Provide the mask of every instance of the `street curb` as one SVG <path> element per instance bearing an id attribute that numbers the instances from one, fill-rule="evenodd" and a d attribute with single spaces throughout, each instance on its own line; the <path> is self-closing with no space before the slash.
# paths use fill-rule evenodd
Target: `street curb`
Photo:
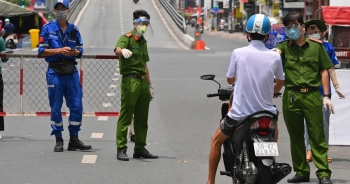
<path id="1" fill-rule="evenodd" d="M 76 20 L 80 12 L 85 5 L 87 1 L 88 0 L 80 0 L 79 4 L 77 6 L 73 12 L 70 13 L 72 14 L 68 21 L 69 22 L 74 23 Z"/>
<path id="2" fill-rule="evenodd" d="M 194 45 L 194 39 L 190 36 L 188 34 L 184 34 L 176 25 L 172 19 L 167 12 L 160 3 L 159 0 L 154 0 L 156 7 L 157 5 L 156 11 L 158 8 L 158 13 L 160 13 L 167 22 L 171 30 L 175 35 L 173 36 L 176 36 L 178 40 L 179 40 L 183 43 L 188 47 L 192 49 Z"/>

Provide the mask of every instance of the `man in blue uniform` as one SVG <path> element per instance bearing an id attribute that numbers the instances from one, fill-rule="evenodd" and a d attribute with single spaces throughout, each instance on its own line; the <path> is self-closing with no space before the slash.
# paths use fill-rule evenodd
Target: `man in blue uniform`
<path id="1" fill-rule="evenodd" d="M 70 13 L 68 0 L 57 0 L 54 5 L 54 11 L 56 14 L 56 20 L 49 23 L 44 26 L 40 35 L 38 55 L 41 56 L 45 56 L 45 59 L 49 66 L 46 75 L 48 89 L 48 93 L 51 110 L 51 123 L 52 131 L 51 135 L 55 135 L 56 139 L 56 144 L 54 148 L 55 152 L 63 152 L 63 141 L 62 137 L 63 125 L 61 111 L 64 95 L 68 108 L 70 109 L 69 124 L 68 128 L 70 133 L 70 139 L 68 147 L 68 150 L 73 151 L 77 149 L 84 150 L 92 149 L 90 145 L 86 145 L 78 139 L 78 134 L 81 125 L 83 108 L 82 101 L 83 92 L 80 84 L 78 72 L 75 65 L 77 65 L 76 58 L 81 58 L 84 50 L 82 49 L 83 44 L 81 36 L 78 29 L 74 24 L 68 23 L 67 18 L 69 13 Z"/>

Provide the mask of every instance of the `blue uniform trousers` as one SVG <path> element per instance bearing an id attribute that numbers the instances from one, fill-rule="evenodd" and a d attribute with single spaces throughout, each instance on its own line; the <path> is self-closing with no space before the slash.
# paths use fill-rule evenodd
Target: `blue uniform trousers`
<path id="1" fill-rule="evenodd" d="M 46 74 L 47 83 L 48 87 L 48 93 L 49 101 L 51 109 L 51 123 L 52 131 L 51 135 L 55 135 L 57 137 L 62 137 L 63 125 L 61 111 L 63 101 L 63 97 L 65 97 L 66 103 L 70 111 L 69 124 L 68 128 L 71 136 L 78 136 L 78 132 L 80 129 L 82 118 L 83 107 L 82 102 L 83 93 L 79 79 L 79 76 L 77 71 L 72 74 L 68 75 L 62 75 L 55 73 L 50 67 Z"/>

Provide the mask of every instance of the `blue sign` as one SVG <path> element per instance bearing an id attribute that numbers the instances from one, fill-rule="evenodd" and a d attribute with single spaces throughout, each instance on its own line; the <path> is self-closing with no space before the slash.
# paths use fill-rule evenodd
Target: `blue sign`
<path id="1" fill-rule="evenodd" d="M 216 7 L 213 8 L 213 12 L 216 13 L 218 13 L 219 9 L 220 8 L 216 6 Z"/>
<path id="2" fill-rule="evenodd" d="M 284 27 L 282 26 L 272 25 L 271 27 L 272 29 L 270 33 L 269 34 L 269 38 L 265 43 L 266 48 L 270 49 L 274 48 L 281 42 L 286 40 L 286 36 Z"/>

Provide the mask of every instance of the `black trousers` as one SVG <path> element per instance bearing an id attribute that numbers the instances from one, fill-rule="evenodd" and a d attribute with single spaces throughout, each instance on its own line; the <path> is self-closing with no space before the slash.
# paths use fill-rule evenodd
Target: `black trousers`
<path id="1" fill-rule="evenodd" d="M 0 74 L 0 112 L 3 112 L 3 99 L 4 85 L 3 81 L 2 74 Z M 4 131 L 4 116 L 0 116 L 0 131 Z"/>

